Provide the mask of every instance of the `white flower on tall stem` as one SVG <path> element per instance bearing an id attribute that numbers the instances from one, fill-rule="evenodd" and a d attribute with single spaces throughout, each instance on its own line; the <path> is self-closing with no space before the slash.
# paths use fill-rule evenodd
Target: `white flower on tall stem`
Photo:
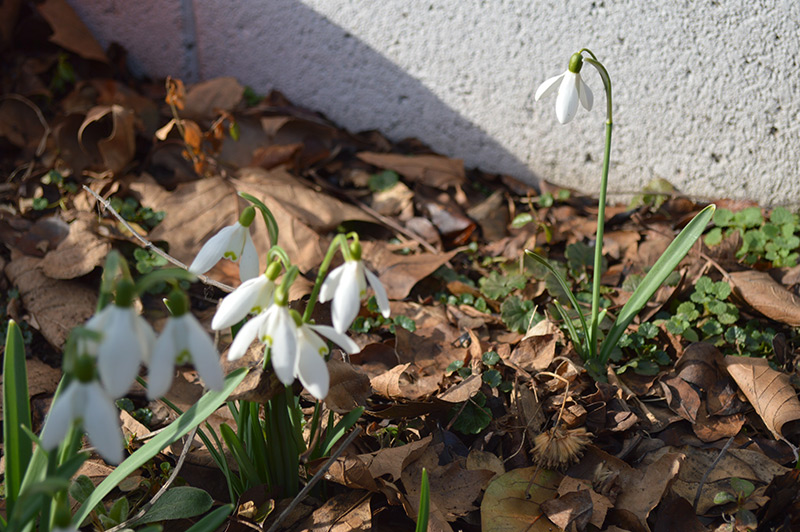
<path id="1" fill-rule="evenodd" d="M 332 321 L 337 332 L 344 333 L 351 325 L 357 316 L 360 309 L 362 299 L 366 297 L 367 284 L 373 288 L 379 309 L 384 317 L 388 318 L 390 314 L 389 300 L 385 289 L 378 278 L 366 268 L 360 258 L 360 246 L 354 246 L 353 258 L 331 271 L 321 286 L 318 300 L 323 303 L 332 299 Z"/>
<path id="2" fill-rule="evenodd" d="M 123 438 L 119 423 L 119 413 L 112 400 L 94 377 L 94 361 L 85 356 L 77 365 L 80 369 L 76 370 L 76 377 L 57 397 L 46 419 L 41 436 L 42 447 L 47 450 L 54 450 L 65 437 L 72 423 L 76 421 L 80 423 L 88 434 L 89 439 L 103 459 L 112 464 L 121 463 L 123 456 Z"/>
<path id="3" fill-rule="evenodd" d="M 579 101 L 588 112 L 593 107 L 593 93 L 582 79 L 580 72 L 584 60 L 580 53 L 576 53 L 571 57 L 568 68 L 564 73 L 548 79 L 539 86 L 535 94 L 535 101 L 550 94 L 558 88 L 558 94 L 556 102 L 556 114 L 560 123 L 565 124 L 572 120 L 576 114 Z"/>
<path id="4" fill-rule="evenodd" d="M 101 335 L 101 340 L 97 343 L 90 341 L 85 341 L 85 348 L 87 353 L 96 357 L 100 378 L 106 391 L 114 399 L 121 397 L 127 393 L 137 376 L 140 364 L 149 362 L 150 354 L 156 339 L 151 326 L 136 311 L 133 306 L 134 286 L 130 280 L 117 281 L 115 302 L 106 306 L 86 323 L 86 328 Z"/>
<path id="5" fill-rule="evenodd" d="M 265 310 L 272 304 L 275 288 L 275 280 L 280 272 L 280 263 L 272 262 L 265 273 L 243 283 L 223 299 L 212 320 L 211 329 L 218 330 L 230 327 L 244 319 L 250 313 L 259 313 Z"/>
<path id="6" fill-rule="evenodd" d="M 208 388 L 219 391 L 224 387 L 224 376 L 219 361 L 219 355 L 210 337 L 188 309 L 189 304 L 185 294 L 177 291 L 170 295 L 169 304 L 170 310 L 173 314 L 168 320 L 154 346 L 148 373 L 148 397 L 152 399 L 163 396 L 169 389 L 172 384 L 175 362 L 185 358 L 191 360 Z"/>
<path id="7" fill-rule="evenodd" d="M 189 267 L 189 271 L 197 275 L 203 274 L 212 268 L 222 257 L 239 263 L 240 280 L 244 281 L 257 277 L 259 270 L 259 258 L 249 230 L 255 215 L 255 209 L 251 206 L 247 206 L 236 223 L 221 230 L 204 244 L 197 256 Z"/>

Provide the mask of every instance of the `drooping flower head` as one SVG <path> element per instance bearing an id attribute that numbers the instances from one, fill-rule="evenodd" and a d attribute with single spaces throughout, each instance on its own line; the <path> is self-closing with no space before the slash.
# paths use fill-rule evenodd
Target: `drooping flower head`
<path id="1" fill-rule="evenodd" d="M 189 271 L 197 275 L 203 274 L 212 268 L 217 262 L 223 258 L 239 263 L 240 279 L 244 281 L 257 277 L 259 270 L 259 258 L 249 230 L 255 216 L 255 210 L 253 206 L 249 206 L 243 210 L 237 223 L 222 229 L 205 243 L 192 263 L 189 267 Z"/>
<path id="2" fill-rule="evenodd" d="M 367 284 L 372 287 L 380 310 L 383 316 L 388 318 L 390 314 L 389 300 L 386 291 L 377 276 L 367 269 L 361 260 L 361 245 L 356 241 L 350 247 L 350 252 L 344 263 L 330 272 L 320 288 L 319 301 L 323 303 L 332 299 L 332 321 L 337 332 L 343 333 L 350 327 L 357 316 L 361 305 L 361 300 L 365 298 L 367 293 Z"/>
<path id="3" fill-rule="evenodd" d="M 55 449 L 65 437 L 73 422 L 79 422 L 88 434 L 89 439 L 103 459 L 110 463 L 117 464 L 121 462 L 123 457 L 122 442 L 123 438 L 119 425 L 119 414 L 111 398 L 96 379 L 95 362 L 91 356 L 81 355 L 75 365 L 74 378 L 57 397 L 46 419 L 41 436 L 41 442 L 44 449 L 49 450 Z"/>
<path id="4" fill-rule="evenodd" d="M 176 290 L 169 296 L 169 307 L 172 313 L 154 346 L 148 373 L 148 397 L 152 399 L 163 396 L 172 384 L 175 362 L 192 361 L 207 387 L 214 390 L 221 390 L 224 385 L 224 376 L 219 361 L 219 355 L 210 337 L 189 310 L 188 298 L 183 292 Z"/>
<path id="5" fill-rule="evenodd" d="M 86 324 L 86 328 L 101 335 L 100 343 L 87 342 L 86 352 L 96 357 L 100 378 L 104 387 L 112 398 L 119 398 L 127 393 L 137 376 L 140 364 L 149 362 L 151 351 L 155 342 L 155 335 L 150 325 L 134 310 L 135 286 L 131 280 L 121 278 L 116 284 L 115 302 L 108 305 L 89 320 Z"/>
<path id="6" fill-rule="evenodd" d="M 558 94 L 556 102 L 556 114 L 560 123 L 565 124 L 572 120 L 576 114 L 579 101 L 587 111 L 591 110 L 593 103 L 593 93 L 582 79 L 580 72 L 583 65 L 583 56 L 579 53 L 575 53 L 571 57 L 567 70 L 560 75 L 550 78 L 540 85 L 535 94 L 536 101 L 558 89 Z"/>
<path id="7" fill-rule="evenodd" d="M 275 288 L 275 281 L 280 273 L 282 267 L 278 261 L 272 261 L 264 274 L 244 282 L 222 300 L 212 320 L 212 329 L 219 330 L 230 327 L 244 319 L 248 314 L 253 313 L 257 314 L 265 310 L 272 304 Z"/>

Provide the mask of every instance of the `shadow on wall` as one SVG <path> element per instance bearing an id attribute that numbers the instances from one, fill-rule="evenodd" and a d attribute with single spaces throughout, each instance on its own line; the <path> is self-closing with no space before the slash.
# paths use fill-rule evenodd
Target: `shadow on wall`
<path id="1" fill-rule="evenodd" d="M 464 159 L 466 167 L 477 167 L 485 171 L 508 174 L 534 184 L 538 181 L 531 169 L 486 132 L 446 104 L 421 82 L 355 36 L 299 1 L 279 0 L 224 3 L 197 0 L 194 5 L 197 42 L 197 61 L 201 79 L 232 75 L 262 94 L 273 88 L 283 92 L 293 102 L 322 112 L 335 122 L 353 131 L 377 129 L 395 140 L 415 136 L 441 154 Z M 447 50 L 431 50 L 446 59 Z"/>

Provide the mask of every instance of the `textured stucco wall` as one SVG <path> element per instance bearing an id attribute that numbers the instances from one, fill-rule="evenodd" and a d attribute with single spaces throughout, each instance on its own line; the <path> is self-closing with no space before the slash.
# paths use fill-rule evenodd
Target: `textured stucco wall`
<path id="1" fill-rule="evenodd" d="M 595 94 L 595 108 L 590 114 L 580 109 L 575 121 L 563 126 L 555 121 L 554 97 L 533 104 L 533 94 L 539 82 L 564 70 L 571 53 L 582 47 L 591 48 L 608 69 L 614 83 L 614 136 L 610 190 L 635 192 L 655 176 L 665 178 L 685 192 L 701 196 L 747 198 L 774 204 L 800 204 L 800 3 L 795 0 L 596 1 L 556 0 L 380 0 L 240 0 L 235 2 L 204 0 L 144 0 L 137 2 L 98 0 L 69 0 L 104 45 L 116 39 L 128 48 L 133 67 L 152 76 L 176 75 L 190 81 L 232 74 L 261 93 L 276 87 L 295 102 L 322 111 L 338 123 L 353 130 L 377 128 L 394 138 L 417 136 L 443 154 L 463 158 L 468 165 L 530 179 L 539 177 L 590 192 L 597 191 L 602 155 L 604 104 L 599 76 L 587 66 L 583 71 Z"/>

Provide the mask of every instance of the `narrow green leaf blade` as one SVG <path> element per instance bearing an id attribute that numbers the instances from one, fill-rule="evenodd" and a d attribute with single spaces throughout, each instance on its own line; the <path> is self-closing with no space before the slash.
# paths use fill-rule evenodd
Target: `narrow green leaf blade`
<path id="1" fill-rule="evenodd" d="M 73 518 L 73 525 L 78 527 L 95 506 L 125 478 L 155 456 L 163 449 L 180 438 L 206 419 L 224 403 L 232 391 L 239 385 L 248 371 L 243 368 L 233 372 L 226 377 L 225 387 L 220 391 L 209 391 L 194 405 L 162 431 L 125 460 L 102 482 L 95 489 Z"/>
<path id="2" fill-rule="evenodd" d="M 429 510 L 429 484 L 427 470 L 423 467 L 422 472 L 419 508 L 415 532 L 428 532 Z"/>
<path id="3" fill-rule="evenodd" d="M 3 367 L 3 434 L 5 462 L 5 491 L 7 510 L 7 515 L 11 515 L 14 505 L 19 497 L 22 481 L 32 456 L 32 442 L 22 427 L 31 428 L 31 416 L 28 390 L 24 343 L 20 328 L 13 320 L 9 320 L 6 339 Z"/>
<path id="4" fill-rule="evenodd" d="M 204 517 L 187 530 L 187 532 L 214 532 L 227 518 L 233 509 L 233 505 L 227 504 L 216 509 Z"/>
<path id="5" fill-rule="evenodd" d="M 697 240 L 702 234 L 714 214 L 715 205 L 711 204 L 706 207 L 692 219 L 673 241 L 653 266 L 623 307 L 605 339 L 601 348 L 600 360 L 603 364 L 607 361 L 612 349 L 633 319 L 651 298 L 656 291 L 664 282 L 669 275 L 686 255 Z"/>

